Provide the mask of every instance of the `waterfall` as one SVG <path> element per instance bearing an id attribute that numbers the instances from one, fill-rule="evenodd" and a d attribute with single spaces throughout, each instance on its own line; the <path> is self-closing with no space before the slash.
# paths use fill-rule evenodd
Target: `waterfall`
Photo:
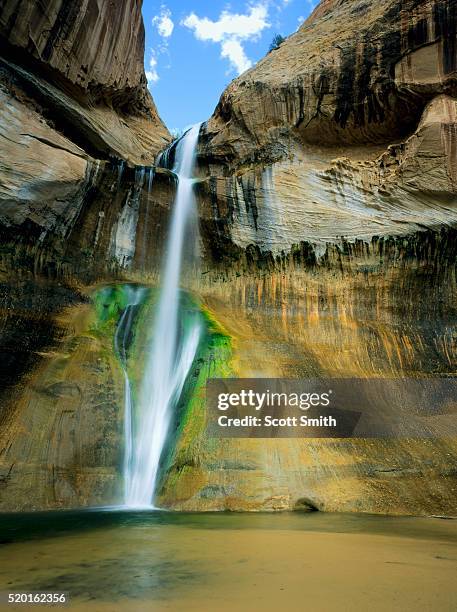
<path id="1" fill-rule="evenodd" d="M 178 183 L 164 263 L 160 296 L 158 302 L 153 334 L 136 410 L 135 427 L 132 450 L 132 467 L 126 494 L 126 505 L 136 507 L 152 507 L 156 487 L 160 460 L 166 441 L 172 416 L 193 362 L 198 346 L 201 332 L 199 320 L 194 317 L 184 330 L 180 324 L 180 284 L 186 233 L 195 203 L 192 175 L 199 135 L 200 125 L 196 125 L 187 132 L 177 144 L 173 170 L 178 177 Z"/>
<path id="2" fill-rule="evenodd" d="M 146 270 L 146 257 L 148 242 L 149 216 L 151 196 L 154 176 L 154 167 L 151 166 L 149 169 L 148 182 L 148 188 L 145 211 L 144 216 L 143 231 L 142 246 L 141 252 L 142 256 L 142 268 Z"/>
<path id="3" fill-rule="evenodd" d="M 125 442 L 123 468 L 124 482 L 124 496 L 126 499 L 131 486 L 132 476 L 133 431 L 133 406 L 132 391 L 127 369 L 127 346 L 132 327 L 134 308 L 140 304 L 146 292 L 145 288 L 131 286 L 127 286 L 125 289 L 127 296 L 127 303 L 119 322 L 117 328 L 114 340 L 115 349 L 120 361 L 122 367 L 124 378 L 124 422 Z"/>
<path id="4" fill-rule="evenodd" d="M 125 163 L 123 160 L 119 160 L 118 167 L 117 186 L 117 191 L 119 191 L 121 185 L 123 173 L 124 171 Z"/>
<path id="5" fill-rule="evenodd" d="M 145 177 L 145 167 L 137 167 L 135 170 L 135 179 L 134 184 L 129 191 L 119 217 L 117 224 L 113 226 L 111 238 L 110 250 L 118 265 L 123 268 L 129 268 L 132 264 L 135 256 L 137 231 L 143 188 Z"/>

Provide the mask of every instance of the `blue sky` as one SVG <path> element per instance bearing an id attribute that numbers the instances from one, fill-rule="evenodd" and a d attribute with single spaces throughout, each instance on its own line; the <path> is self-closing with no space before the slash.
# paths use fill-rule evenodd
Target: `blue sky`
<path id="1" fill-rule="evenodd" d="M 146 50 L 145 63 L 149 86 L 161 116 L 170 130 L 182 130 L 188 126 L 208 118 L 212 113 L 221 94 L 229 82 L 265 55 L 275 34 L 286 36 L 294 32 L 316 5 L 317 0 L 234 0 L 227 2 L 216 0 L 169 0 L 162 2 L 155 0 L 143 0 L 143 11 L 146 33 Z"/>

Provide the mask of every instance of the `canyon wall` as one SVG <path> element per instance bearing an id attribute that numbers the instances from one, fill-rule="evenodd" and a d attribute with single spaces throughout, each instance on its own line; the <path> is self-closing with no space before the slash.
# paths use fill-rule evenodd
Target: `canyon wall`
<path id="1" fill-rule="evenodd" d="M 40 2 L 3 1 L 0 8 L 0 107 L 3 119 L 0 129 L 2 141 L 0 176 L 0 232 L 2 236 L 3 272 L 16 271 L 18 266 L 26 273 L 55 277 L 74 275 L 76 279 L 108 272 L 121 261 L 120 251 L 127 248 L 129 261 L 134 258 L 138 218 L 145 215 L 145 205 L 140 212 L 140 191 L 150 191 L 151 166 L 157 154 L 171 139 L 158 114 L 147 86 L 144 70 L 144 30 L 141 13 L 141 2 L 134 0 L 118 6 L 103 0 L 93 0 L 77 3 L 57 0 L 44 5 Z M 132 225 L 130 245 L 118 246 L 125 222 Z"/>
<path id="2" fill-rule="evenodd" d="M 242 250 L 250 244 L 258 245 L 262 252 L 287 253 L 292 246 L 309 241 L 321 254 L 328 243 L 338 243 L 340 239 L 369 241 L 373 236 L 406 235 L 418 230 L 455 223 L 457 183 L 456 148 L 457 72 L 456 21 L 455 2 L 444 0 L 415 1 L 384 0 L 375 4 L 357 0 L 349 2 L 323 2 L 303 26 L 256 65 L 229 85 L 203 133 L 199 160 L 209 179 L 203 187 L 210 236 L 214 234 L 214 224 Z"/>
<path id="3" fill-rule="evenodd" d="M 144 69 L 144 29 L 141 12 L 142 3 L 138 0 L 129 0 L 121 4 L 115 4 L 102 0 L 86 0 L 76 3 L 66 0 L 55 0 L 45 4 L 33 1 L 5 0 L 0 7 L 1 67 L 13 81 L 13 85 L 23 88 L 40 106 L 44 119 L 91 155 L 105 159 L 113 155 L 137 164 L 150 165 L 156 154 L 169 141 L 169 134 L 159 117 L 148 89 Z"/>
<path id="4" fill-rule="evenodd" d="M 213 116 L 207 123 L 205 143 L 202 147 L 202 156 L 211 164 L 237 168 L 264 160 L 269 162 L 290 157 L 292 144 L 303 145 L 317 144 L 322 147 L 353 145 L 393 144 L 414 133 L 427 103 L 440 94 L 456 95 L 456 16 L 454 0 L 382 0 L 375 4 L 360 0 L 346 2 L 323 2 L 298 30 L 276 49 L 267 54 L 258 64 L 231 83 L 223 94 Z"/>
<path id="5" fill-rule="evenodd" d="M 202 133 L 199 152 L 201 180 L 198 186 L 205 271 L 201 292 L 205 306 L 222 325 L 232 342 L 231 375 L 250 377 L 394 377 L 453 376 L 457 366 L 455 344 L 457 180 L 457 42 L 455 2 L 444 0 L 345 0 L 324 0 L 297 32 L 229 85 Z M 216 440 L 208 438 L 200 417 L 205 405 L 197 397 L 191 411 L 198 425 L 185 427 L 158 499 L 174 509 L 312 509 L 409 514 L 457 514 L 456 440 L 447 436 L 445 417 L 438 440 Z M 208 361 L 208 373 L 221 356 L 215 350 Z"/>
<path id="6" fill-rule="evenodd" d="M 7 0 L 0 3 L 0 218 L 0 352 L 3 364 L 0 397 L 0 508 L 5 509 L 30 509 L 112 503 L 119 501 L 122 444 L 123 383 L 111 332 L 101 333 L 96 326 L 97 314 L 91 301 L 92 283 L 124 276 L 133 268 L 153 279 L 162 248 L 163 234 L 156 229 L 165 225 L 176 184 L 172 175 L 151 168 L 156 155 L 171 139 L 157 112 L 144 75 L 144 32 L 140 0 L 116 3 L 105 0 L 58 0 L 50 2 Z"/>

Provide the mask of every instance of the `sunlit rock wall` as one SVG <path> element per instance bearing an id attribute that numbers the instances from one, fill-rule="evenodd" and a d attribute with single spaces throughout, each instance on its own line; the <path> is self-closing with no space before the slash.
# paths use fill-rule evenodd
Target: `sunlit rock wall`
<path id="1" fill-rule="evenodd" d="M 231 352 L 213 346 L 198 367 L 210 376 L 220 376 L 221 362 L 232 376 L 302 378 L 325 377 L 385 378 L 453 376 L 457 365 L 456 326 L 456 230 L 422 232 L 406 238 L 375 239 L 329 248 L 318 262 L 304 249 L 297 249 L 287 258 L 275 261 L 251 249 L 234 275 L 208 280 L 202 291 L 204 303 L 230 339 Z M 205 425 L 205 396 L 197 390 L 172 460 L 163 479 L 158 503 L 170 508 L 184 510 L 287 510 L 295 509 L 392 514 L 457 514 L 457 482 L 456 478 L 457 440 L 447 437 L 447 419 L 456 419 L 452 414 L 441 418 L 442 437 L 421 439 L 319 440 L 306 439 L 268 440 L 218 440 L 207 436 Z"/>
<path id="2" fill-rule="evenodd" d="M 457 189 L 455 166 L 457 143 L 457 51 L 455 2 L 445 0 L 361 2 L 329 0 L 321 3 L 307 22 L 278 48 L 229 85 L 202 133 L 199 154 L 201 180 L 197 188 L 200 205 L 205 274 L 200 289 L 205 304 L 231 337 L 232 351 L 229 363 L 235 376 L 331 377 L 454 376 L 456 364 L 456 255 Z M 415 514 L 457 514 L 456 441 L 446 437 L 424 440 L 317 441 L 309 440 L 215 440 L 207 437 L 201 415 L 205 405 L 197 397 L 192 409 L 197 427 L 185 429 L 162 485 L 159 502 L 176 509 L 259 510 L 319 508 L 323 510 Z M 216 358 L 212 353 L 207 363 L 209 373 Z"/>
<path id="3" fill-rule="evenodd" d="M 457 101 L 443 94 L 433 99 L 425 108 L 417 128 L 409 138 L 388 148 L 356 147 L 342 151 L 310 145 L 290 150 L 291 156 L 270 165 L 253 165 L 228 177 L 218 176 L 203 181 L 198 185 L 208 254 L 216 260 L 225 256 L 218 239 L 229 241 L 242 250 L 253 244 L 265 253 L 271 252 L 275 256 L 288 252 L 305 241 L 314 249 L 317 257 L 323 253 L 327 244 L 338 244 L 342 241 L 370 240 L 374 236 L 400 236 L 423 230 L 455 225 L 457 218 L 456 150 L 457 144 Z"/>
<path id="4" fill-rule="evenodd" d="M 309 19 L 277 49 L 271 52 L 255 66 L 232 82 L 223 94 L 213 116 L 209 121 L 201 151 L 208 164 L 215 166 L 211 173 L 215 174 L 218 165 L 240 168 L 245 164 L 275 161 L 288 156 L 291 145 L 297 143 L 302 146 L 310 143 L 326 146 L 362 145 L 391 143 L 408 136 L 415 130 L 426 105 L 435 96 L 443 93 L 456 97 L 456 16 L 454 0 L 381 0 L 373 4 L 362 0 L 353 0 L 345 2 L 323 2 Z"/>

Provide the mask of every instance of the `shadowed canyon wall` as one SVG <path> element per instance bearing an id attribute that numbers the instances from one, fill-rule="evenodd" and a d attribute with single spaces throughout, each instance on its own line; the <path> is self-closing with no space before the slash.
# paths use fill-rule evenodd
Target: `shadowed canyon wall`
<path id="1" fill-rule="evenodd" d="M 456 441 L 445 436 L 435 440 L 213 440 L 205 432 L 204 382 L 208 376 L 362 377 L 453 376 L 456 370 L 457 64 L 456 4 L 448 0 L 324 0 L 300 29 L 250 70 L 231 83 L 201 133 L 197 193 L 200 214 L 202 274 L 187 281 L 208 319 L 208 329 L 183 396 L 163 463 L 158 503 L 177 510 L 257 510 L 312 509 L 411 514 L 457 514 Z M 0 78 L 2 103 L 0 190 L 2 356 L 6 364 L 1 412 L 0 509 L 61 507 L 118 502 L 121 490 L 123 377 L 112 339 L 125 305 L 113 285 L 114 281 L 156 283 L 170 208 L 177 185 L 171 172 L 150 165 L 169 139 L 147 91 L 142 65 L 143 33 L 138 1 L 113 9 L 100 0 L 81 3 L 52 2 L 45 10 L 40 3 L 7 1 L 0 4 L 1 51 Z M 133 383 L 138 385 L 152 316 L 147 306 L 136 319 L 127 355 Z M 101 282 L 109 285 L 106 296 L 95 289 Z"/>
<path id="2" fill-rule="evenodd" d="M 153 164 L 156 154 L 170 141 L 170 135 L 160 119 L 148 89 L 144 72 L 144 30 L 141 13 L 141 3 L 136 0 L 118 5 L 103 1 L 92 0 L 81 3 L 58 1 L 49 3 L 8 1 L 0 5 L 0 91 L 2 158 L 0 170 L 0 232 L 2 236 L 2 264 L 4 273 L 19 271 L 54 278 L 94 279 L 131 264 L 141 246 L 137 240 L 141 224 L 149 222 L 148 215 L 160 215 L 160 206 L 150 205 L 142 195 L 144 190 L 156 204 L 157 198 L 152 192 Z M 174 187 L 173 178 L 161 175 L 153 182 L 163 205 L 169 207 Z M 151 228 L 160 222 L 151 219 Z"/>
<path id="3" fill-rule="evenodd" d="M 154 276 L 161 250 L 168 210 L 175 188 L 175 180 L 168 172 L 155 172 L 151 166 L 156 155 L 170 140 L 147 88 L 144 70 L 144 32 L 140 1 L 114 3 L 100 0 L 44 2 L 8 0 L 0 3 L 0 237 L 0 295 L 2 367 L 0 469 L 0 504 L 3 509 L 22 508 L 64 507 L 118 502 L 122 443 L 123 382 L 110 330 L 101 332 L 96 325 L 98 317 L 90 302 L 88 285 L 102 279 L 121 277 L 132 266 Z"/>

